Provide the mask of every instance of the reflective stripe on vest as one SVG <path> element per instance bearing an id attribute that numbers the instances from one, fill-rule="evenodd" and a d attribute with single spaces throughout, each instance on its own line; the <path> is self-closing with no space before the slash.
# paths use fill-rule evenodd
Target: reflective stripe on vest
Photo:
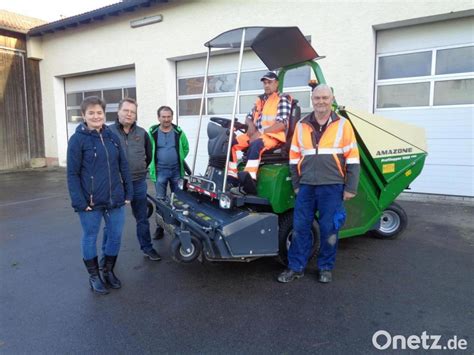
<path id="1" fill-rule="evenodd" d="M 296 131 L 297 133 L 293 140 L 293 144 L 290 149 L 290 164 L 297 164 L 298 172 L 301 175 L 301 164 L 306 156 L 317 155 L 332 155 L 336 164 L 338 170 L 341 176 L 345 177 L 345 169 L 341 165 L 340 156 L 346 156 L 349 151 L 357 150 L 357 143 L 355 140 L 351 143 L 343 141 L 344 133 L 347 127 L 347 118 L 341 117 L 335 121 L 332 113 L 327 127 L 321 138 L 319 145 L 313 146 L 313 129 L 312 125 L 302 121 L 297 123 Z M 358 153 L 356 157 L 346 157 L 345 164 L 359 164 Z"/>

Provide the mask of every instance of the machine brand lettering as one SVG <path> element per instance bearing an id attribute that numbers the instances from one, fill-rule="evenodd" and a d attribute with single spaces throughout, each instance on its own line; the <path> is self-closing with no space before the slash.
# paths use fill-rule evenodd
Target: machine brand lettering
<path id="1" fill-rule="evenodd" d="M 409 153 L 410 153 L 414 150 L 411 148 L 396 148 L 394 149 L 378 150 L 376 154 L 378 156 L 393 155 L 398 154 Z"/>

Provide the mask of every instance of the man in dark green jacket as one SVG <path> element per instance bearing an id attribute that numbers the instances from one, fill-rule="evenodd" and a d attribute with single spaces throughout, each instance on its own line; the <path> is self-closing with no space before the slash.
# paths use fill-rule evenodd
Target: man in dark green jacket
<path id="1" fill-rule="evenodd" d="M 159 124 L 150 127 L 149 134 L 152 145 L 152 160 L 149 168 L 150 178 L 155 184 L 157 200 L 166 198 L 167 187 L 169 182 L 171 192 L 176 190 L 179 178 L 184 176 L 184 160 L 189 152 L 189 144 L 185 134 L 180 127 L 172 124 L 173 116 L 173 110 L 167 106 L 161 106 L 157 112 Z M 158 228 L 155 235 L 157 237 L 163 233 L 162 229 Z"/>

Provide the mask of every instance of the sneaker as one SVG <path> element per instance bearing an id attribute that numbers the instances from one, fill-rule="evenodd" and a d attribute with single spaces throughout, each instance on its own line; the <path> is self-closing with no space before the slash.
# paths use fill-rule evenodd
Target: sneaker
<path id="1" fill-rule="evenodd" d="M 160 255 L 157 253 L 155 249 L 152 249 L 148 251 L 143 251 L 144 256 L 149 258 L 150 260 L 155 261 L 160 261 L 161 259 Z"/>
<path id="2" fill-rule="evenodd" d="M 330 283 L 332 280 L 332 274 L 330 270 L 322 270 L 318 271 L 318 282 L 323 283 Z"/>
<path id="3" fill-rule="evenodd" d="M 278 276 L 277 281 L 283 283 L 287 283 L 292 281 L 303 277 L 304 276 L 304 272 L 303 271 L 299 272 L 296 272 L 290 269 L 286 269 Z"/>

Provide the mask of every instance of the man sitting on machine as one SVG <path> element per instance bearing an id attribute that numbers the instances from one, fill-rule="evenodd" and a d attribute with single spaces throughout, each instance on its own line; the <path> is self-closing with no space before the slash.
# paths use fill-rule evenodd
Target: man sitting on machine
<path id="1" fill-rule="evenodd" d="M 248 127 L 247 133 L 237 136 L 232 145 L 232 154 L 228 166 L 228 180 L 231 185 L 240 186 L 237 191 L 244 192 L 250 194 L 257 194 L 256 185 L 257 174 L 261 158 L 264 151 L 277 148 L 286 142 L 286 130 L 291 110 L 291 103 L 292 99 L 289 95 L 277 92 L 279 84 L 278 77 L 274 72 L 268 72 L 260 79 L 263 84 L 264 94 L 259 96 L 253 108 L 246 118 L 246 123 Z M 244 171 L 238 173 L 237 166 L 237 152 L 247 150 L 247 162 Z"/>

